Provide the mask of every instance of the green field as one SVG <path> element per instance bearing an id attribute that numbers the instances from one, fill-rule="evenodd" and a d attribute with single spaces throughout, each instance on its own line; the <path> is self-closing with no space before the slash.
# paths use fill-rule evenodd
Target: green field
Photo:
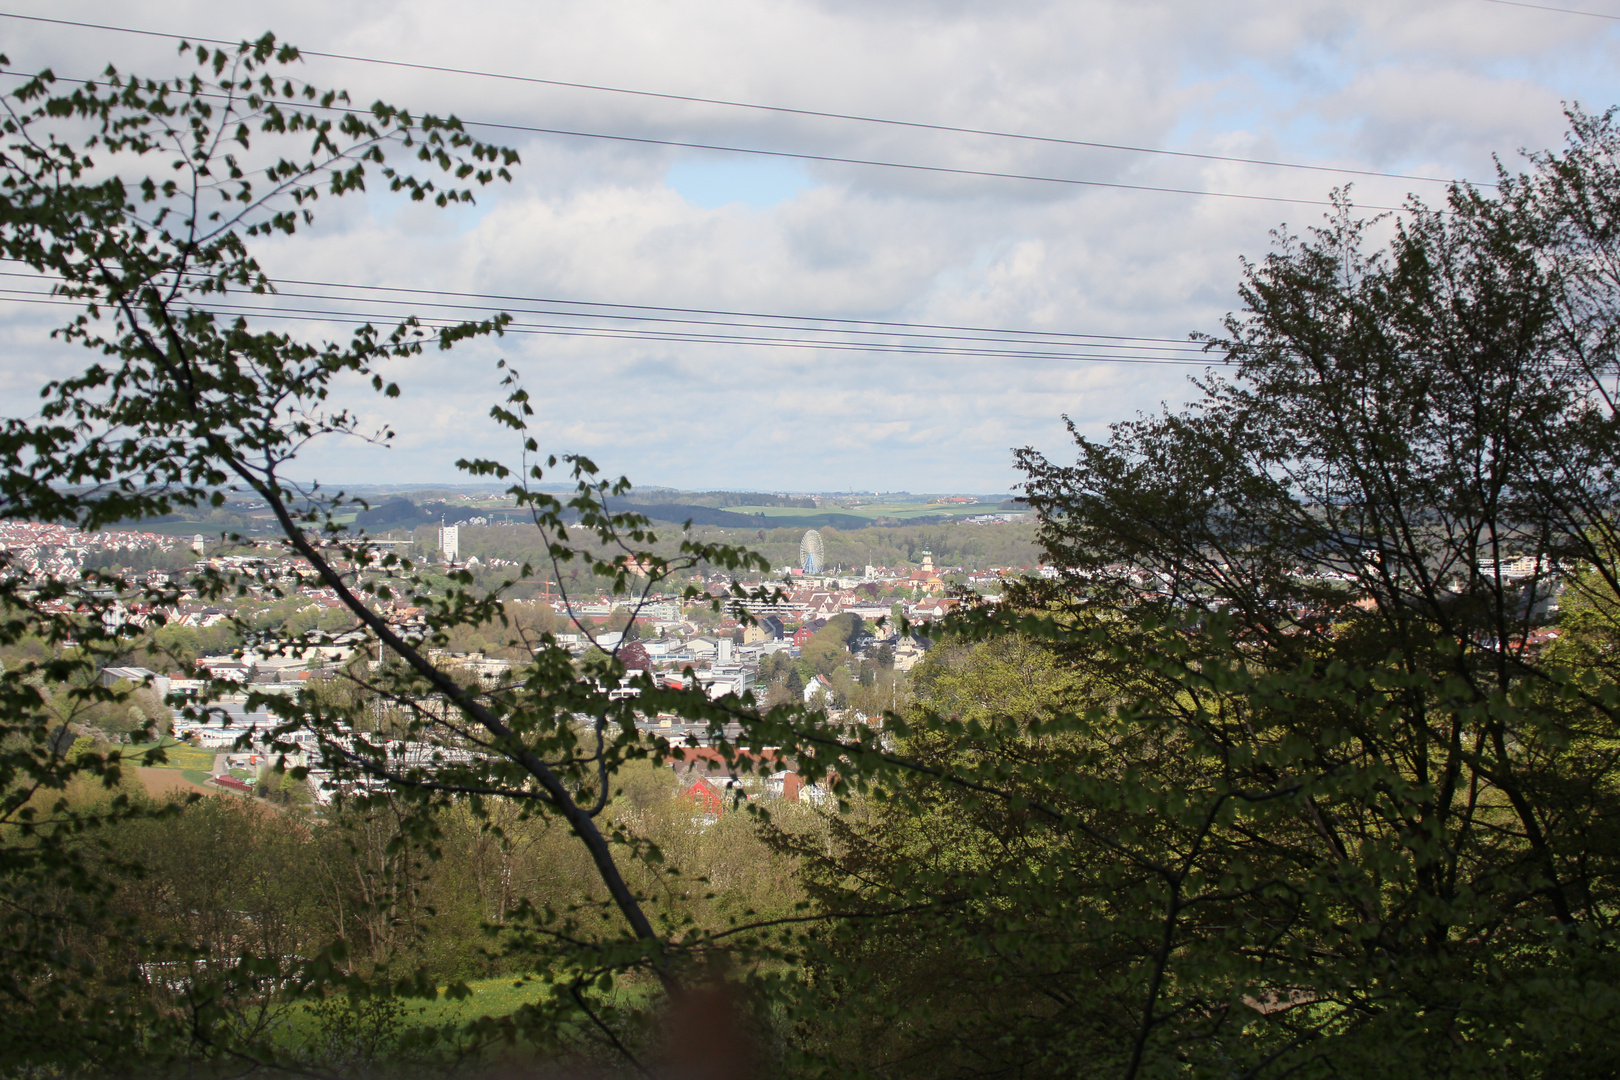
<path id="1" fill-rule="evenodd" d="M 440 1024 L 450 1022 L 464 1022 L 484 1016 L 500 1017 L 509 1015 L 523 1005 L 538 1001 L 553 991 L 537 981 L 521 983 L 513 976 L 467 982 L 473 997 L 457 1001 L 441 996 L 430 1002 L 414 1002 L 410 1011 L 415 1022 L 425 1024 Z"/>
<path id="2" fill-rule="evenodd" d="M 203 521 L 139 521 L 123 522 L 113 528 L 165 535 L 188 536 L 200 533 L 209 538 L 216 538 L 221 531 L 230 531 L 217 524 Z"/>
<path id="3" fill-rule="evenodd" d="M 998 504 L 992 503 L 930 505 L 914 503 L 892 504 L 872 503 L 853 507 L 831 504 L 818 508 L 767 506 L 743 506 L 723 507 L 727 511 L 740 514 L 762 515 L 768 518 L 792 519 L 837 514 L 874 520 L 880 518 L 907 519 L 925 517 L 958 516 L 964 517 L 996 512 Z"/>
<path id="4" fill-rule="evenodd" d="M 329 1044 L 340 1045 L 356 1036 L 380 1036 L 373 1051 L 386 1056 L 389 1045 L 412 1036 L 412 1029 L 457 1027 L 484 1017 L 501 1018 L 511 1015 L 523 1006 L 550 999 L 559 991 L 536 980 L 522 982 L 514 975 L 466 982 L 472 996 L 454 1001 L 442 995 L 431 1001 L 408 999 L 398 1002 L 403 1007 L 390 1018 L 380 1019 L 363 1005 L 358 1015 L 339 1007 L 339 1015 L 346 1013 L 349 1019 L 335 1030 L 329 1006 L 305 1004 L 297 1006 L 280 1026 L 276 1041 L 296 1055 L 320 1049 Z M 649 991 L 619 986 L 610 995 L 615 1005 L 645 1005 Z M 492 1047 L 485 1052 L 499 1058 L 532 1050 L 521 1037 L 516 1046 Z"/>
<path id="5" fill-rule="evenodd" d="M 413 1001 L 408 1007 L 407 1014 L 413 1024 L 463 1023 L 486 1016 L 499 1018 L 512 1014 L 521 1006 L 552 997 L 559 992 L 555 987 L 536 980 L 522 982 L 515 976 L 504 976 L 481 980 L 470 980 L 466 983 L 473 996 L 459 1000 L 452 1000 L 442 995 L 431 1001 Z M 609 996 L 617 1006 L 645 1004 L 650 991 L 620 983 Z"/>
<path id="6" fill-rule="evenodd" d="M 167 761 L 155 763 L 154 767 L 183 770 L 196 770 L 211 774 L 216 752 L 211 749 L 203 749 L 166 737 L 158 744 L 164 751 Z M 142 746 L 135 748 L 137 754 L 144 752 L 151 747 Z"/>

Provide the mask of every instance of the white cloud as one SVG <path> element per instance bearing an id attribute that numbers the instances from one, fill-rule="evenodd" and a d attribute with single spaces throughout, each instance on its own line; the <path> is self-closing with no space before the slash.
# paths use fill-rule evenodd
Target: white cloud
<path id="1" fill-rule="evenodd" d="M 1481 176 L 1491 155 L 1557 142 L 1565 97 L 1602 107 L 1620 98 L 1612 73 L 1616 35 L 1606 24 L 1464 0 L 1415 7 L 1392 0 L 1254 0 L 1246 4 L 810 2 L 406 3 L 242 5 L 57 0 L 23 7 L 40 15 L 234 38 L 272 28 L 309 49 L 846 113 L 1346 167 Z M 482 194 L 477 210 L 442 214 L 381 195 L 330 204 L 312 236 L 266 246 L 266 262 L 279 277 L 584 301 L 1184 339 L 1189 330 L 1213 330 L 1234 302 L 1239 256 L 1263 254 L 1272 226 L 1313 224 L 1320 207 L 977 178 L 829 163 L 731 168 L 714 152 L 504 132 L 525 158 L 514 185 Z M 1064 456 L 1063 412 L 1088 433 L 1185 394 L 1188 368 L 518 334 L 395 364 L 405 395 L 392 404 L 348 391 L 369 422 L 397 429 L 396 449 L 336 448 L 313 455 L 309 470 L 338 482 L 454 479 L 453 459 L 512 448 L 486 420 L 502 355 L 519 367 L 541 407 L 535 428 L 548 449 L 583 451 L 645 483 L 808 490 L 849 487 L 993 490 L 1013 482 L 1008 448 L 1032 443 Z M 379 97 L 479 120 L 664 139 L 1319 201 L 1342 176 L 794 116 L 310 58 L 309 77 L 350 86 L 361 103 Z M 1 19 L 13 63 L 80 75 L 110 58 L 147 72 L 172 66 L 172 42 Z M 28 388 L 78 361 L 45 342 L 40 311 L 6 308 L 0 381 L 14 414 L 30 407 Z M 1362 203 L 1397 203 L 1412 183 L 1358 178 Z M 731 317 L 686 315 L 712 323 L 663 324 L 669 335 L 775 332 L 714 325 Z M 558 315 L 523 314 L 520 322 L 566 324 Z"/>

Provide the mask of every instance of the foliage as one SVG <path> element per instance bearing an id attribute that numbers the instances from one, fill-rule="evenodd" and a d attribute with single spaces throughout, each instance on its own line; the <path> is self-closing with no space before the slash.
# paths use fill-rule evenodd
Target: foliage
<path id="1" fill-rule="evenodd" d="M 367 165 L 377 167 L 393 188 L 443 204 L 468 198 L 465 186 L 504 176 L 512 155 L 469 138 L 456 121 L 414 116 L 379 103 L 368 112 L 348 111 L 346 99 L 275 73 L 297 54 L 268 37 L 235 50 L 191 50 L 195 72 L 170 80 L 145 80 L 115 72 L 59 93 L 48 71 L 5 95 L 0 130 L 0 252 L 46 279 L 55 295 L 81 308 L 57 336 L 100 357 L 79 376 L 48 385 L 35 418 L 7 420 L 0 432 L 0 504 L 5 514 L 90 528 L 222 502 L 218 488 L 250 468 L 242 454 L 260 453 L 259 481 L 316 431 L 353 431 L 348 414 L 322 411 L 330 380 L 341 372 L 363 373 L 378 359 L 418 351 L 424 332 L 411 323 L 386 336 L 366 326 L 346 345 L 307 346 L 207 310 L 231 292 L 266 293 L 272 288 L 247 250 L 249 238 L 292 233 L 308 222 L 317 197 L 360 189 Z M 165 952 L 115 905 L 116 883 L 137 865 L 97 854 L 96 832 L 131 821 L 173 815 L 115 793 L 86 807 L 65 797 L 82 777 L 96 777 L 115 792 L 125 766 L 120 751 L 70 753 L 50 734 L 109 710 L 126 717 L 132 689 L 102 687 L 95 677 L 126 648 L 117 622 L 101 614 L 127 583 L 91 570 L 85 594 L 71 581 L 34 588 L 10 572 L 0 579 L 0 646 L 43 642 L 46 652 L 9 666 L 0 685 L 0 830 L 8 1004 L 0 1049 L 6 1068 L 126 1063 L 131 1053 L 169 1052 L 133 958 Z M 447 188 L 382 163 L 389 144 L 456 181 Z M 441 344 L 496 328 L 493 320 L 440 333 Z M 261 153 L 277 144 L 304 148 L 287 156 Z M 160 748 L 141 756 L 161 763 Z"/>
<path id="2" fill-rule="evenodd" d="M 823 908 L 860 912 L 812 949 L 817 988 L 798 1013 L 801 1050 L 839 1069 L 858 1063 L 880 1075 L 1603 1076 L 1617 1068 L 1606 1032 L 1620 1015 L 1614 917 L 1620 886 L 1615 759 L 1620 692 L 1605 664 L 1579 663 L 1612 635 L 1616 418 L 1610 394 L 1616 329 L 1612 213 L 1620 198 L 1614 118 L 1575 115 L 1569 152 L 1537 158 L 1528 177 L 1503 176 L 1499 199 L 1458 189 L 1443 213 L 1413 206 L 1385 250 L 1370 252 L 1349 204 L 1308 238 L 1280 235 L 1274 254 L 1246 271 L 1244 309 L 1211 344 L 1233 367 L 1207 376 L 1192 408 L 1117 425 L 1105 441 L 1078 437 L 1075 466 L 1020 453 L 1054 581 L 1022 583 L 1003 610 L 974 612 L 955 623 L 962 644 L 919 672 L 920 707 L 897 724 L 865 817 L 835 822 L 835 847 L 777 840 L 806 859 Z M 1532 643 L 1555 588 L 1571 585 L 1578 619 L 1552 651 Z M 1529 556 L 1529 577 L 1509 574 L 1511 557 Z"/>
<path id="3" fill-rule="evenodd" d="M 157 742 L 156 749 L 162 752 L 162 760 L 152 762 L 159 767 L 186 770 L 211 770 L 216 755 L 213 750 L 204 749 L 170 739 L 164 739 Z"/>
<path id="4" fill-rule="evenodd" d="M 6 677 L 4 881 L 12 893 L 10 990 L 20 1005 L 7 1014 L 3 1067 L 160 1065 L 168 1058 L 292 1065 L 271 1030 L 274 1010 L 339 989 L 357 1002 L 436 993 L 428 968 L 453 960 L 420 951 L 431 917 L 427 867 L 443 860 L 450 821 L 498 843 L 535 825 L 570 854 L 563 892 L 550 902 L 519 893 L 486 916 L 499 949 L 566 992 L 525 1013 L 529 1041 L 544 1046 L 586 1025 L 615 1046 L 624 1023 L 589 1008 L 620 977 L 649 979 L 679 998 L 688 968 L 750 941 L 741 922 L 722 930 L 687 908 L 681 874 L 635 816 L 619 814 L 613 791 L 627 768 L 668 754 L 668 744 L 636 727 L 641 712 L 661 712 L 718 728 L 752 705 L 634 682 L 639 702 L 619 693 L 626 669 L 612 648 L 578 666 L 544 619 L 512 620 L 502 598 L 511 581 L 486 590 L 460 569 L 432 575 L 346 531 L 353 501 L 287 479 L 299 452 L 315 438 L 391 438 L 359 429 L 356 414 L 333 403 L 338 380 L 360 380 L 393 397 L 386 361 L 502 331 L 504 314 L 430 332 L 410 318 L 387 330 L 363 325 L 349 340 L 308 342 L 228 314 L 233 295 L 273 293 L 253 245 L 309 227 L 318 201 L 363 190 L 368 176 L 439 206 L 471 199 L 471 188 L 506 178 L 515 154 L 470 137 L 458 121 L 376 104 L 366 111 L 290 75 L 298 53 L 269 36 L 233 49 L 186 48 L 195 71 L 162 81 L 118 74 L 59 93 L 49 72 L 25 83 L 5 99 L 0 248 L 80 310 L 56 335 L 97 355 L 82 374 L 47 385 L 38 414 L 0 429 L 0 501 L 6 514 L 88 528 L 222 505 L 228 492 L 248 492 L 271 510 L 284 546 L 309 568 L 303 582 L 198 566 L 189 584 L 206 598 L 254 591 L 269 602 L 234 621 L 236 639 L 272 656 L 349 625 L 363 630 L 385 658 L 375 670 L 356 662 L 337 681 L 287 695 L 249 695 L 247 708 L 269 707 L 285 757 L 263 786 L 296 793 L 310 763 L 324 767 L 342 797 L 322 841 L 344 840 L 349 858 L 299 865 L 297 880 L 348 866 L 354 880 L 333 884 L 328 925 L 264 915 L 264 927 L 301 926 L 296 939 L 199 931 L 178 892 L 129 910 L 141 893 L 115 886 L 176 853 L 137 844 L 128 859 L 86 861 L 84 846 L 68 842 L 92 823 L 161 813 L 116 794 L 88 815 L 63 802 L 41 815 L 37 797 L 87 772 L 118 787 L 118 753 L 65 755 L 50 739 L 48 684 L 87 705 L 123 703 L 126 692 L 96 684 L 98 669 L 127 645 L 101 608 L 139 593 L 118 577 L 91 573 L 89 597 L 63 581 L 31 594 L 7 578 L 8 642 L 39 640 L 46 648 Z M 521 462 L 461 461 L 469 475 L 510 480 L 510 494 L 529 515 L 545 570 L 564 583 L 572 566 L 623 594 L 640 587 L 632 617 L 650 591 L 703 570 L 765 571 L 757 555 L 688 537 L 664 555 L 646 517 L 609 509 L 629 483 L 600 478 L 589 459 L 544 457 L 528 432 L 529 396 L 511 372 L 508 397 L 491 411 L 520 447 Z M 482 633 L 523 659 L 512 678 L 494 686 L 441 669 L 428 650 L 464 641 Z M 341 620 L 283 600 L 306 582 L 332 590 L 346 612 Z M 124 937 L 109 954 L 100 925 L 134 925 L 179 920 L 167 936 Z M 405 634 L 386 615 L 397 600 L 422 609 L 425 635 Z M 58 902 L 72 902 L 77 955 L 63 967 Z M 258 910 L 235 899 L 198 895 L 198 912 Z M 576 484 L 564 499 L 535 488 L 558 468 Z M 154 981 L 141 974 L 174 955 L 185 974 Z M 461 921 L 463 954 L 482 920 Z M 143 599 L 159 603 L 173 594 L 153 586 Z"/>
<path id="5" fill-rule="evenodd" d="M 1228 362 L 1191 409 L 1119 425 L 1067 467 L 1026 449 L 1019 456 L 1052 580 L 1014 584 L 1003 607 L 966 609 L 916 676 L 917 703 L 872 725 L 834 723 L 793 694 L 823 667 L 846 702 L 901 704 L 891 654 L 862 686 L 844 664 L 857 622 L 836 619 L 782 677 L 782 705 L 661 688 L 606 647 L 574 659 L 552 612 L 506 602 L 521 579 L 612 588 L 632 621 L 652 592 L 720 570 L 739 599 L 774 600 L 735 579 L 769 569 L 762 557 L 694 531 L 661 537 L 588 458 L 546 455 L 528 428 L 535 406 L 514 371 L 490 416 L 517 444 L 517 461 L 459 461 L 469 476 L 500 479 L 532 528 L 533 557 L 500 579 L 419 567 L 370 543 L 351 499 L 290 481 L 312 439 L 370 437 L 333 397 L 346 378 L 393 396 L 387 361 L 503 330 L 503 314 L 430 333 L 413 320 L 314 343 L 222 314 L 233 295 L 273 291 L 251 248 L 309 226 L 317 200 L 363 190 L 368 175 L 443 206 L 505 176 L 516 155 L 472 138 L 457 121 L 349 101 L 290 78 L 297 53 L 269 37 L 231 50 L 188 49 L 196 71 L 164 82 L 117 74 L 60 93 L 47 72 L 8 95 L 0 170 L 0 248 L 79 309 L 57 336 L 96 355 L 83 374 L 47 385 L 39 414 L 0 428 L 0 511 L 83 527 L 222 506 L 228 488 L 264 502 L 307 576 L 292 586 L 255 571 L 195 571 L 201 596 L 259 593 L 229 632 L 271 656 L 357 627 L 367 648 L 339 674 L 292 695 L 248 694 L 275 715 L 279 754 L 263 785 L 292 795 L 317 765 L 340 794 L 318 828 L 291 806 L 219 801 L 178 813 L 122 792 L 124 756 L 78 728 L 123 717 L 141 690 L 99 684 L 99 670 L 131 646 L 109 606 L 138 592 L 111 574 L 33 589 L 0 577 L 0 646 L 15 660 L 0 682 L 0 932 L 8 957 L 0 1070 L 307 1068 L 310 1045 L 357 1066 L 390 1055 L 448 1067 L 506 1041 L 562 1054 L 597 1045 L 636 1063 L 656 1043 L 656 1008 L 682 1018 L 745 987 L 781 1069 L 885 1075 L 1609 1075 L 1614 1073 L 1617 690 L 1604 657 L 1615 605 L 1615 229 L 1620 183 L 1614 118 L 1572 114 L 1573 144 L 1485 195 L 1459 188 L 1443 212 L 1413 206 L 1380 252 L 1350 208 L 1246 270 L 1241 313 L 1210 346 Z M 703 815 L 683 800 L 663 768 L 674 748 L 639 721 L 659 715 L 702 727 L 741 791 L 789 758 L 821 809 Z M 494 973 L 534 977 L 545 990 L 511 1016 L 405 1029 L 403 1002 Z M 1530 642 L 1558 583 L 1580 598 L 1566 643 L 1541 653 Z M 516 662 L 499 681 L 449 669 L 434 653 L 476 647 Z M 290 595 L 302 583 L 331 590 L 342 613 L 316 612 Z M 419 633 L 390 618 L 396 604 L 422 613 Z M 294 1021 L 315 1024 L 314 1044 L 283 1038 Z M 1531 557 L 1527 582 L 1503 572 L 1513 555 Z M 206 644 L 163 629 L 177 651 Z"/>

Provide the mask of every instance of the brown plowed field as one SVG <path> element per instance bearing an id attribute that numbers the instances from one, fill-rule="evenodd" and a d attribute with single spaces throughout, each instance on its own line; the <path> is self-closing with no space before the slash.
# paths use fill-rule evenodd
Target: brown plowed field
<path id="1" fill-rule="evenodd" d="M 159 799 L 169 797 L 171 792 L 178 791 L 182 796 L 195 792 L 207 795 L 220 795 L 222 790 L 214 787 L 197 784 L 185 778 L 179 770 L 151 767 L 137 767 L 135 771 L 151 797 Z"/>

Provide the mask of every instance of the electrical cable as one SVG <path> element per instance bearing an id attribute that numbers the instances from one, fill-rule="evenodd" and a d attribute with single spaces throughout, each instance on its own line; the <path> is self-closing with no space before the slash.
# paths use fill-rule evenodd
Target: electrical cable
<path id="1" fill-rule="evenodd" d="M 952 324 L 919 323 L 827 316 L 807 316 L 715 309 L 570 300 L 397 287 L 315 282 L 296 279 L 283 279 L 291 284 L 388 291 L 410 294 L 440 295 L 480 299 L 602 307 L 643 311 L 670 311 L 680 313 L 847 324 L 915 329 L 942 330 L 1127 341 L 1147 341 L 1184 344 L 1185 339 L 1035 330 Z"/>
<path id="2" fill-rule="evenodd" d="M 1127 348 L 1170 346 L 1183 351 L 1191 347 L 1187 339 L 929 323 L 822 316 L 793 315 L 732 310 L 617 303 L 448 290 L 366 285 L 305 279 L 276 279 L 278 283 L 368 293 L 394 293 L 417 297 L 436 297 L 612 309 L 602 314 L 552 310 L 526 311 L 522 313 L 570 317 L 748 327 L 758 329 L 799 329 L 813 332 L 915 337 L 934 337 L 918 331 L 954 331 L 964 335 L 992 335 L 981 340 L 1046 339 L 1066 344 L 1147 342 L 1151 345 L 1118 345 Z M 616 309 L 640 312 L 673 312 L 679 315 L 708 315 L 755 320 L 747 324 L 680 318 L 662 318 L 612 314 Z M 277 291 L 274 296 L 308 299 L 352 300 L 358 298 Z M 0 272 L 0 277 L 64 280 L 50 274 Z M 448 304 L 429 299 L 428 306 L 466 310 L 486 310 L 483 305 Z M 0 258 L 0 263 L 10 262 L 22 265 L 22 260 Z M 799 327 L 782 327 L 781 322 L 799 323 Z M 834 323 L 835 327 L 816 327 L 815 323 Z M 404 304 L 409 301 L 379 300 L 384 303 Z M 865 330 L 866 326 L 885 328 L 880 330 Z M 837 327 L 859 327 L 845 330 Z"/>
<path id="3" fill-rule="evenodd" d="M 992 349 L 972 349 L 901 343 L 846 342 L 720 334 L 687 334 L 663 331 L 513 322 L 505 330 L 511 333 L 543 332 L 548 336 L 587 336 L 632 340 L 825 348 L 843 351 L 911 352 L 928 354 L 1001 356 L 1031 359 L 1089 359 L 1093 356 L 1050 350 Z M 224 304 L 210 305 L 213 313 L 302 321 L 330 321 L 357 325 L 403 321 L 407 317 L 398 313 L 364 314 L 342 310 Z M 0 299 L 52 306 L 79 306 L 77 302 L 41 292 L 21 290 L 0 290 Z M 459 320 L 417 315 L 417 321 L 424 329 L 440 329 L 461 324 Z M 1173 357 L 1108 357 L 1109 362 L 1200 362 Z"/>
<path id="4" fill-rule="evenodd" d="M 1483 2 L 1494 3 L 1500 5 L 1557 13 L 1589 17 L 1620 22 L 1620 15 L 1607 14 L 1525 2 L 1521 0 L 1483 0 Z"/>
<path id="5" fill-rule="evenodd" d="M 999 179 L 1077 187 L 1132 191 L 1315 207 L 1334 208 L 1338 205 L 1330 200 L 1196 189 L 1178 187 L 952 167 L 726 145 L 466 119 L 456 117 L 461 126 L 556 136 L 819 162 L 988 179 Z M 297 101 L 297 107 L 304 110 L 349 113 L 360 111 L 340 106 Z M 1398 213 L 1407 208 L 1366 202 L 1357 206 L 1362 209 Z M 0 69 L 0 75 L 21 78 L 33 77 L 23 72 Z M 85 84 L 94 80 L 54 76 L 58 81 Z M 201 95 L 225 101 L 224 95 Z"/>
<path id="6" fill-rule="evenodd" d="M 898 336 L 914 340 L 979 341 L 1006 344 L 1039 344 L 1027 340 L 1030 336 L 1051 339 L 1069 348 L 1102 348 L 1092 341 L 1111 341 L 1111 348 L 1141 352 L 1185 352 L 1202 348 L 1177 339 L 1156 339 L 1111 335 L 1086 335 L 1047 331 L 1022 331 L 999 328 L 963 327 L 941 324 L 907 324 L 877 320 L 857 320 L 725 311 L 716 309 L 677 308 L 647 305 L 626 305 L 597 302 L 502 296 L 490 294 L 454 293 L 443 290 L 423 290 L 294 280 L 287 283 L 315 287 L 405 294 L 415 296 L 454 296 L 466 299 L 493 299 L 583 307 L 587 306 L 609 309 L 609 313 L 601 315 L 555 310 L 527 311 L 519 313 L 614 322 L 634 321 L 670 325 L 678 324 L 714 326 L 726 329 L 771 330 L 788 330 L 803 334 L 842 334 L 847 336 L 886 337 Z M 981 135 L 1065 145 L 1082 146 L 1277 167 L 1296 168 L 1327 172 L 1343 172 L 1413 180 L 1445 182 L 1439 178 L 1359 170 L 1341 170 L 1325 166 L 1159 150 L 1115 144 L 1106 144 L 969 128 L 780 107 L 607 87 L 460 69 L 438 68 L 433 66 L 305 50 L 306 55 L 361 62 L 456 73 L 642 96 L 844 120 Z M 1308 200 L 1230 192 L 1211 192 L 1192 189 L 1092 181 L 1069 178 L 975 170 L 823 155 L 818 155 L 590 132 L 534 126 L 463 120 L 467 125 L 567 137 L 600 139 L 724 152 L 741 153 L 878 167 L 895 168 L 973 176 L 1193 195 L 1199 195 L 1311 205 L 1331 205 L 1319 200 Z M 798 347 L 830 346 L 836 343 L 800 340 L 752 339 L 741 335 L 678 333 L 666 330 L 656 334 L 633 328 L 591 328 L 551 324 L 518 324 L 514 331 L 675 341 L 720 342 Z M 178 35 L 114 26 L 0 12 L 0 16 L 32 21 L 184 40 Z M 774 323 L 740 323 L 701 319 L 613 314 L 628 310 L 672 312 L 797 322 L 797 326 L 783 327 Z M 342 318 L 338 313 L 283 307 L 276 308 L 240 308 L 245 312 L 271 317 Z M 281 293 L 283 297 L 334 302 L 357 301 L 356 297 L 330 296 L 321 294 Z M 428 306 L 443 309 L 469 309 L 471 305 L 451 304 L 435 300 Z M 904 346 L 882 345 L 882 351 L 919 351 L 920 346 L 910 344 Z M 918 332 L 923 329 L 965 331 L 974 334 L 926 334 Z M 389 305 L 405 305 L 407 301 L 373 297 L 374 301 Z M 837 343 L 841 349 L 861 348 L 870 343 Z M 219 39 L 191 38 L 227 46 L 232 43 Z M 881 330 L 848 329 L 853 325 L 886 327 Z M 1163 342 L 1173 348 L 1134 343 L 1148 341 Z M 1009 350 L 989 350 L 1000 355 L 1020 355 Z M 811 322 L 837 324 L 834 328 L 814 326 Z M 1371 209 L 1399 209 L 1394 207 L 1367 207 Z M 1061 340 L 1081 338 L 1091 341 Z"/>
<path id="7" fill-rule="evenodd" d="M 803 349 L 834 352 L 885 353 L 947 357 L 1074 361 L 1115 364 L 1208 366 L 1218 360 L 1146 356 L 1112 356 L 1064 352 L 1055 350 L 969 348 L 901 343 L 823 341 L 750 335 L 692 334 L 645 330 L 514 322 L 503 329 L 503 333 L 536 336 L 584 337 L 617 340 Z M 255 316 L 270 320 L 336 323 L 355 326 L 403 321 L 400 314 L 367 315 L 355 312 L 291 307 L 274 307 L 223 303 L 211 305 L 212 311 L 224 315 Z M 82 307 L 77 301 L 37 291 L 0 289 L 0 302 L 48 306 Z M 460 321 L 417 316 L 418 326 L 427 331 L 459 326 Z"/>
<path id="8" fill-rule="evenodd" d="M 771 113 L 1047 144 L 1207 161 L 1443 184 L 1463 183 L 1456 179 L 1395 172 L 1186 151 L 997 130 L 747 102 L 550 79 L 313 50 L 299 49 L 301 55 L 351 62 L 556 87 Z M 0 12 L 0 17 L 58 25 L 232 47 L 240 43 L 222 39 L 182 35 L 106 24 Z M 669 143 L 680 147 L 693 144 Z M 731 149 L 735 148 L 702 147 L 708 149 Z"/>
<path id="9" fill-rule="evenodd" d="M 865 337 L 905 337 L 911 339 L 1041 344 L 1020 336 L 1018 331 L 980 335 L 960 335 L 815 327 L 806 325 L 791 327 L 780 325 L 714 320 L 613 314 L 593 315 L 554 310 L 506 309 L 508 315 L 543 315 L 598 319 L 606 321 L 627 321 L 684 325 L 706 325 L 737 329 L 795 330 L 803 333 L 859 335 Z M 1126 348 L 1135 350 L 1172 351 L 1172 346 L 1071 341 L 1057 343 L 1076 348 Z M 357 298 L 324 294 L 279 291 L 273 295 L 282 298 L 340 301 L 349 301 Z M 489 311 L 487 306 L 428 301 L 427 306 L 432 309 Z M 412 306 L 415 301 L 374 298 L 374 302 L 399 306 Z M 1187 349 L 1187 343 L 1181 342 L 1179 352 Z"/>
<path id="10" fill-rule="evenodd" d="M 464 126 L 559 136 L 731 153 L 979 178 L 1011 180 L 1071 186 L 1320 207 L 1331 207 L 1336 205 L 1328 200 L 1197 189 L 986 170 L 981 170 L 819 154 L 800 151 L 783 151 L 665 139 L 462 119 Z M 1400 212 L 1402 207 L 1361 203 L 1363 209 Z"/>

